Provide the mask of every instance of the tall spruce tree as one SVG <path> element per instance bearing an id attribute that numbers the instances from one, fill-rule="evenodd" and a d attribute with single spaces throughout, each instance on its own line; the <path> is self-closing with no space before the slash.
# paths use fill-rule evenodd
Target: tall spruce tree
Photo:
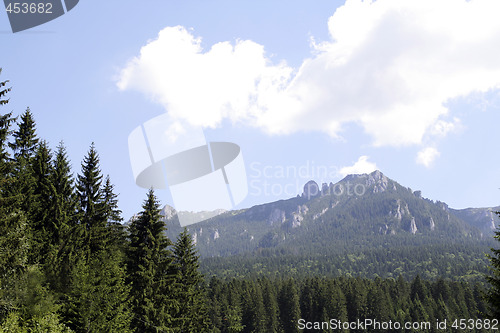
<path id="1" fill-rule="evenodd" d="M 80 229 L 83 241 L 82 247 L 90 253 L 94 253 L 104 249 L 106 247 L 107 235 L 106 221 L 104 207 L 102 197 L 102 190 L 101 185 L 103 176 L 102 176 L 99 164 L 99 157 L 93 142 L 89 150 L 82 163 L 81 172 L 77 177 L 76 193 L 78 198 L 79 208 Z"/>
<path id="2" fill-rule="evenodd" d="M 45 267 L 45 271 L 49 281 L 53 289 L 60 293 L 67 291 L 70 272 L 77 256 L 77 251 L 79 242 L 76 238 L 78 225 L 76 219 L 76 211 L 77 203 L 74 185 L 74 181 L 71 171 L 71 167 L 69 162 L 64 144 L 60 142 L 56 150 L 50 176 L 51 204 L 48 211 L 49 219 L 49 227 L 51 239 L 47 240 L 50 245 L 48 250 Z"/>
<path id="3" fill-rule="evenodd" d="M 172 244 L 165 234 L 165 224 L 160 215 L 160 205 L 152 188 L 148 193 L 139 216 L 131 222 L 129 229 L 130 244 L 127 256 L 128 260 L 127 271 L 131 288 L 133 317 L 132 322 L 132 328 L 137 332 L 146 333 L 150 332 L 167 331 L 172 327 L 172 300 L 171 300 L 173 280 L 169 274 L 171 263 L 171 252 L 166 248 Z"/>
<path id="4" fill-rule="evenodd" d="M 486 298 L 489 304 L 489 315 L 494 318 L 500 320 L 500 249 L 491 248 L 492 253 L 488 255 L 490 261 L 491 275 L 486 277 L 490 285 L 490 287 L 486 294 Z M 496 229 L 494 238 L 500 242 L 500 229 L 498 228 Z M 500 215 L 500 212 L 496 212 L 497 215 Z"/>
<path id="5" fill-rule="evenodd" d="M 74 218 L 76 207 L 76 200 L 73 175 L 72 176 L 70 162 L 68 159 L 66 149 L 62 140 L 57 147 L 52 169 L 51 179 L 53 194 L 52 217 L 55 219 L 54 224 L 55 224 L 54 229 L 58 230 L 61 232 L 67 227 Z M 56 239 L 59 240 L 60 235 L 55 234 Z"/>
<path id="6" fill-rule="evenodd" d="M 176 299 L 179 303 L 178 310 L 175 314 L 175 320 L 176 326 L 180 327 L 182 332 L 198 332 L 207 331 L 209 326 L 209 321 L 208 312 L 206 308 L 206 296 L 204 288 L 203 277 L 199 270 L 199 257 L 191 236 L 186 228 L 179 234 L 173 249 L 173 266 L 177 282 Z"/>
<path id="7" fill-rule="evenodd" d="M 105 213 L 107 207 L 103 199 L 102 176 L 99 166 L 99 158 L 93 143 L 82 164 L 82 174 L 78 176 L 76 191 L 78 211 L 77 215 L 78 223 L 73 229 L 77 231 L 72 238 L 76 243 L 68 247 L 69 251 L 64 251 L 66 256 L 63 261 L 69 263 L 69 286 L 66 292 L 64 316 L 71 328 L 78 332 L 128 332 L 130 319 L 129 288 L 125 281 L 125 268 L 123 264 L 123 255 L 119 250 L 112 246 Z"/>
<path id="8" fill-rule="evenodd" d="M 122 211 L 118 207 L 118 201 L 117 196 L 114 192 L 114 186 L 111 182 L 109 174 L 107 175 L 105 181 L 102 192 L 103 192 L 102 198 L 104 207 L 104 218 L 108 224 L 113 223 L 119 223 L 124 220 L 121 216 Z"/>
<path id="9" fill-rule="evenodd" d="M 104 218 L 107 223 L 107 227 L 109 230 L 109 239 L 111 244 L 117 248 L 122 252 L 124 252 L 126 247 L 126 237 L 127 237 L 124 226 L 122 224 L 123 219 L 121 215 L 122 211 L 118 207 L 118 195 L 114 193 L 114 186 L 111 182 L 109 174 L 107 176 L 103 188 L 103 193 L 102 198 Z"/>
<path id="10" fill-rule="evenodd" d="M 298 321 L 301 317 L 298 291 L 295 283 L 293 279 L 287 279 L 283 284 L 279 292 L 278 301 L 280 313 L 280 321 L 283 331 L 288 333 L 294 333 L 299 332 Z"/>
<path id="11" fill-rule="evenodd" d="M 21 120 L 18 125 L 18 128 L 12 132 L 13 142 L 7 143 L 14 153 L 12 173 L 15 180 L 15 186 L 11 186 L 9 190 L 11 194 L 19 197 L 21 201 L 21 209 L 25 212 L 29 222 L 32 222 L 32 211 L 34 207 L 34 190 L 35 182 L 33 172 L 33 161 L 37 145 L 39 140 L 36 133 L 36 125 L 32 114 L 29 108 L 21 115 Z M 29 223 L 31 228 L 33 223 Z"/>
<path id="12" fill-rule="evenodd" d="M 261 283 L 262 285 L 263 302 L 264 304 L 266 316 L 265 321 L 265 325 L 269 331 L 276 332 L 280 332 L 279 321 L 279 311 L 276 292 L 268 278 L 264 278 Z"/>
<path id="13" fill-rule="evenodd" d="M 21 157 L 28 158 L 33 157 L 39 140 L 36 133 L 36 126 L 35 121 L 31 112 L 29 106 L 21 116 L 21 121 L 18 130 L 14 131 L 13 136 L 14 142 L 8 144 L 14 152 L 14 155 L 16 158 Z"/>
<path id="14" fill-rule="evenodd" d="M 55 232 L 52 218 L 49 213 L 53 202 L 52 187 L 50 176 L 52 172 L 52 159 L 51 152 L 46 141 L 41 141 L 36 150 L 32 165 L 32 172 L 34 184 L 33 191 L 33 202 L 30 208 L 31 212 L 30 216 L 33 233 L 33 245 L 31 253 L 31 262 L 35 263 L 39 263 L 43 265 L 52 242 L 54 232 Z"/>

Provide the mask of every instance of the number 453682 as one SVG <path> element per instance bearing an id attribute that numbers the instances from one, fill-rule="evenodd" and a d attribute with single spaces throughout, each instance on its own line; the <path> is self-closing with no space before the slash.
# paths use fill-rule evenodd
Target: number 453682
<path id="1" fill-rule="evenodd" d="M 45 3 L 34 3 L 22 2 L 20 3 L 9 3 L 6 8 L 7 13 L 20 14 L 52 14 L 52 3 L 49 2 Z"/>
<path id="2" fill-rule="evenodd" d="M 452 328 L 462 330 L 480 330 L 484 329 L 489 330 L 498 330 L 498 326 L 499 322 L 498 319 L 488 320 L 490 319 L 455 319 L 452 324 Z"/>

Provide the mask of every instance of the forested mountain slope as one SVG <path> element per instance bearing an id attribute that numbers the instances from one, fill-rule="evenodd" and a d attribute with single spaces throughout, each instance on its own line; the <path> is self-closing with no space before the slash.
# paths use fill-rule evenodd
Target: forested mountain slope
<path id="1" fill-rule="evenodd" d="M 226 256 L 258 251 L 265 249 L 286 249 L 297 254 L 328 253 L 348 250 L 363 250 L 367 248 L 406 245 L 440 244 L 446 241 L 459 242 L 470 241 L 476 243 L 488 238 L 482 221 L 477 219 L 478 214 L 487 214 L 485 209 L 475 214 L 467 210 L 452 210 L 443 202 L 436 202 L 423 198 L 420 191 L 413 191 L 388 178 L 378 170 L 370 174 L 350 175 L 335 184 L 322 184 L 321 187 L 311 181 L 307 183 L 301 196 L 260 205 L 242 210 L 224 212 L 206 221 L 188 226 L 202 257 Z M 167 205 L 163 211 L 172 238 L 181 230 L 174 210 Z"/>
<path id="2" fill-rule="evenodd" d="M 486 259 L 484 255 L 492 245 L 492 224 L 496 223 L 495 208 L 456 210 L 449 208 L 446 203 L 423 198 L 420 192 L 403 186 L 378 171 L 369 174 L 349 175 L 337 183 L 319 185 L 312 181 L 305 183 L 303 193 L 299 196 L 235 211 L 219 211 L 217 216 L 203 222 L 190 225 L 189 230 L 203 259 L 202 266 L 206 274 L 224 276 L 248 276 L 253 274 L 306 276 L 311 272 L 322 275 L 335 275 L 350 274 L 368 277 L 396 277 L 399 273 L 410 279 L 419 273 L 428 279 L 440 276 L 478 280 L 486 270 Z M 181 230 L 175 211 L 171 206 L 165 206 L 163 212 L 170 238 L 174 238 Z"/>

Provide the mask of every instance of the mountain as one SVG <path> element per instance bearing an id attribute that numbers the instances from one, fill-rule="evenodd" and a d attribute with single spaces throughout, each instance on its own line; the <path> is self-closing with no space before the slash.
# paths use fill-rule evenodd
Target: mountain
<path id="1" fill-rule="evenodd" d="M 475 244 L 491 238 L 493 224 L 499 224 L 494 214 L 488 208 L 459 210 L 450 209 L 445 203 L 423 198 L 420 191 L 414 191 L 397 183 L 377 170 L 369 174 L 349 175 L 337 183 L 320 184 L 310 181 L 305 184 L 302 195 L 292 198 L 264 204 L 241 210 L 206 212 L 200 214 L 212 214 L 213 218 L 189 226 L 189 230 L 193 236 L 202 257 L 222 257 L 248 253 L 260 255 L 265 254 L 321 255 L 399 247 L 408 245 L 415 246 L 431 246 L 444 243 Z M 165 207 L 164 213 L 168 228 L 168 236 L 174 240 L 181 229 L 174 210 L 170 207 Z"/>
<path id="2" fill-rule="evenodd" d="M 495 207 L 479 208 L 470 208 L 458 210 L 451 209 L 451 212 L 456 216 L 460 218 L 478 229 L 486 235 L 492 235 L 500 223 L 500 217 L 494 212 L 500 211 L 500 205 Z"/>

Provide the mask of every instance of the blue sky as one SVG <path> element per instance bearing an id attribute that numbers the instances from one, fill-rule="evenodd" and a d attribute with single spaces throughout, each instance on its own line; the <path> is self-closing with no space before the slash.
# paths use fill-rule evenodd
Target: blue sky
<path id="1" fill-rule="evenodd" d="M 499 113 L 500 61 L 500 23 L 493 14 L 499 11 L 497 1 L 462 0 L 292 1 L 106 1 L 82 0 L 73 10 L 57 19 L 24 32 L 11 33 L 6 11 L 0 11 L 0 65 L 3 69 L 0 79 L 11 81 L 10 103 L 3 110 L 21 114 L 29 105 L 36 118 L 39 136 L 48 140 L 53 148 L 61 139 L 66 143 L 75 174 L 92 140 L 100 154 L 102 172 L 111 175 L 126 219 L 139 210 L 147 191 L 135 185 L 128 149 L 128 136 L 138 126 L 157 116 L 167 113 L 176 128 L 201 127 L 207 141 L 229 141 L 240 145 L 246 168 L 249 193 L 240 208 L 297 195 L 307 180 L 334 182 L 351 172 L 368 172 L 376 168 L 392 178 L 431 199 L 444 201 L 454 208 L 498 205 L 500 196 Z M 173 204 L 169 190 L 157 190 L 157 194 L 163 204 Z"/>

